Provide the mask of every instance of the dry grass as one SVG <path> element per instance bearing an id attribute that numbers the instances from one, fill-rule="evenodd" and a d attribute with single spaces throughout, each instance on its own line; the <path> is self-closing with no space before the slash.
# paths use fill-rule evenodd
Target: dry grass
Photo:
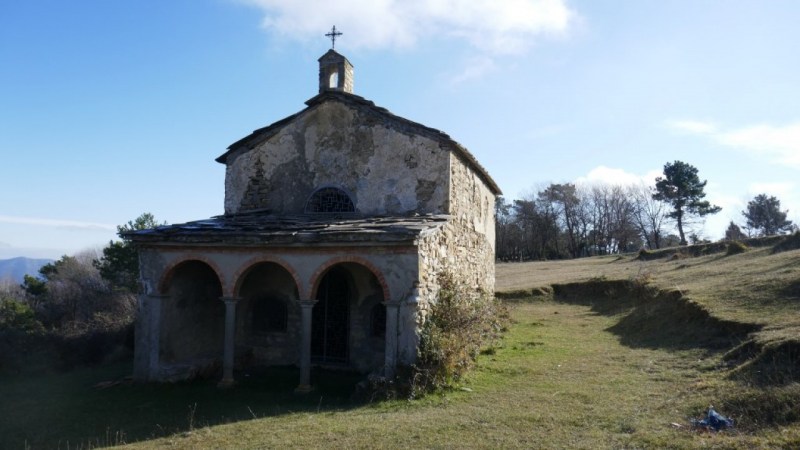
<path id="1" fill-rule="evenodd" d="M 520 290 L 565 283 L 604 279 L 612 280 L 633 279 L 646 275 L 653 285 L 664 290 L 676 290 L 707 308 L 713 315 L 721 319 L 768 326 L 772 334 L 800 335 L 800 250 L 773 253 L 771 248 L 756 248 L 744 253 L 728 256 L 723 252 L 697 257 L 664 258 L 650 261 L 637 260 L 634 255 L 610 256 L 563 261 L 535 262 L 497 265 L 497 292 Z"/>

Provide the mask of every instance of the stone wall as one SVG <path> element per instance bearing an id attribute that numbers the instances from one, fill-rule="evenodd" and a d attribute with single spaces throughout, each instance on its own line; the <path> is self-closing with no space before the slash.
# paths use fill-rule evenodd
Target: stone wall
<path id="1" fill-rule="evenodd" d="M 495 282 L 494 262 L 495 250 L 495 228 L 494 208 L 495 196 L 483 180 L 457 155 L 453 153 L 449 172 L 451 185 L 449 205 L 452 218 L 439 230 L 421 239 L 419 243 L 420 263 L 420 279 L 421 313 L 420 320 L 424 320 L 430 301 L 435 297 L 437 289 L 436 276 L 443 271 L 448 271 L 454 275 L 457 280 L 471 287 L 493 294 Z"/>
<path id="2" fill-rule="evenodd" d="M 359 212 L 366 214 L 440 213 L 446 210 L 449 199 L 448 184 L 448 152 L 442 150 L 434 139 L 406 132 L 383 121 L 358 108 L 336 101 L 327 101 L 309 109 L 281 129 L 273 136 L 250 151 L 230 155 L 226 169 L 225 213 L 234 213 L 262 209 L 291 214 L 303 212 L 306 200 L 317 188 L 329 186 L 341 188 L 349 194 Z"/>

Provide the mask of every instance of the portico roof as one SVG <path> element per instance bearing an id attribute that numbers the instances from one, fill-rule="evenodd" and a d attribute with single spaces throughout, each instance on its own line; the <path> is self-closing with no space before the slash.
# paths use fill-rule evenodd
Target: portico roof
<path id="1" fill-rule="evenodd" d="M 417 238 L 444 226 L 450 215 L 376 216 L 367 217 L 350 213 L 336 216 L 329 214 L 276 215 L 266 212 L 252 212 L 243 214 L 217 216 L 212 218 L 125 233 L 121 236 L 138 244 L 219 244 L 251 246 L 334 245 L 356 244 L 361 245 L 402 244 L 413 244 Z"/>

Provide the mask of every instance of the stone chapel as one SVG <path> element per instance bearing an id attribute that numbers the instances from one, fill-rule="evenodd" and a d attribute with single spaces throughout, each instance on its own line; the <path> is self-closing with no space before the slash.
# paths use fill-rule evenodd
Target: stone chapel
<path id="1" fill-rule="evenodd" d="M 300 368 L 299 391 L 310 388 L 312 365 L 336 366 L 392 376 L 397 365 L 412 363 L 416 356 L 419 328 L 437 289 L 437 273 L 447 269 L 473 288 L 494 292 L 495 199 L 501 190 L 471 153 L 443 132 L 397 116 L 353 93 L 353 65 L 332 48 L 319 59 L 319 91 L 302 110 L 256 131 L 232 144 L 216 161 L 226 166 L 224 214 L 207 219 L 132 232 L 124 235 L 139 248 L 142 287 L 136 325 L 134 378 L 143 382 L 183 379 L 221 364 L 223 386 L 234 382 L 234 368 L 249 365 L 295 365 Z"/>

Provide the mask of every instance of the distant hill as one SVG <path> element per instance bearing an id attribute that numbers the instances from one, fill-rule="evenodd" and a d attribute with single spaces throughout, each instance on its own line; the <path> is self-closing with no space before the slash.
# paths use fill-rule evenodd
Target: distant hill
<path id="1" fill-rule="evenodd" d="M 0 281 L 7 280 L 17 283 L 22 283 L 24 275 L 38 275 L 38 272 L 41 267 L 54 261 L 50 259 L 34 259 L 23 257 L 17 257 L 15 258 L 0 260 Z"/>

